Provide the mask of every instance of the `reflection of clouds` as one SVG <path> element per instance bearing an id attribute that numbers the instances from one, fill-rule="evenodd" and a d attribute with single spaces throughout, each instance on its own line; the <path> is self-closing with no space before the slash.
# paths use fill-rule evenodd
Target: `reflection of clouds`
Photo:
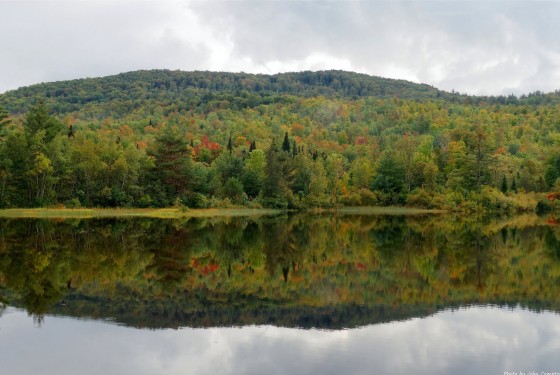
<path id="1" fill-rule="evenodd" d="M 3 373 L 16 374 L 186 374 L 369 374 L 373 373 L 410 374 L 452 373 L 457 374 L 486 373 L 502 373 L 507 370 L 536 371 L 560 369 L 560 359 L 556 355 L 560 347 L 560 316 L 550 313 L 539 314 L 519 309 L 512 310 L 478 307 L 464 310 L 442 312 L 431 317 L 338 331 L 303 330 L 263 326 L 259 327 L 164 330 L 155 331 L 134 329 L 95 321 L 81 321 L 67 318 L 47 317 L 42 328 L 36 328 L 24 312 L 9 308 L 0 321 L 0 358 Z"/>

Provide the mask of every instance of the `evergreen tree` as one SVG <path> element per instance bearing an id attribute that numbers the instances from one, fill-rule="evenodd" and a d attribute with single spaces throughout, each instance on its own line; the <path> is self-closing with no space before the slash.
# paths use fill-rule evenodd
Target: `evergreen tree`
<path id="1" fill-rule="evenodd" d="M 387 153 L 382 157 L 372 188 L 374 190 L 378 190 L 386 195 L 385 202 L 390 204 L 401 203 L 402 199 L 402 194 L 405 188 L 405 169 L 403 165 L 399 163 L 391 153 Z"/>
<path id="2" fill-rule="evenodd" d="M 43 101 L 39 101 L 35 106 L 31 107 L 26 116 L 25 123 L 25 130 L 30 138 L 34 137 L 40 130 L 45 132 L 43 139 L 45 143 L 50 143 L 54 138 L 62 130 L 62 124 L 54 117 L 50 115 L 47 107 Z"/>
<path id="3" fill-rule="evenodd" d="M 249 155 L 245 161 L 244 169 L 241 180 L 243 184 L 246 194 L 251 198 L 257 197 L 261 190 L 264 178 L 264 173 L 266 162 L 265 153 L 261 150 L 254 150 Z"/>
<path id="4" fill-rule="evenodd" d="M 286 132 L 284 138 L 282 145 L 282 151 L 288 152 L 289 154 L 290 150 L 290 142 L 288 134 L 288 132 Z"/>
<path id="5" fill-rule="evenodd" d="M 281 169 L 281 164 L 279 159 L 278 152 L 274 138 L 272 142 L 265 155 L 266 159 L 265 170 L 265 174 L 264 178 L 262 191 L 265 198 L 275 198 L 279 197 L 282 191 L 281 184 L 282 180 Z"/>
<path id="6" fill-rule="evenodd" d="M 506 176 L 503 176 L 500 189 L 504 194 L 507 193 L 508 189 L 508 186 Z"/>
<path id="7" fill-rule="evenodd" d="M 230 134 L 227 146 L 227 150 L 228 150 L 231 156 L 233 149 L 232 137 L 231 132 Z"/>
<path id="8" fill-rule="evenodd" d="M 298 153 L 298 149 L 295 139 L 294 139 L 292 143 L 292 157 L 295 157 Z"/>
<path id="9" fill-rule="evenodd" d="M 168 127 L 162 134 L 157 137 L 154 147 L 150 152 L 154 159 L 155 165 L 152 171 L 152 176 L 161 183 L 163 190 L 167 192 L 166 196 L 162 197 L 167 205 L 179 197 L 187 192 L 190 186 L 190 182 L 192 173 L 192 159 L 186 143 L 183 138 L 174 131 Z"/>

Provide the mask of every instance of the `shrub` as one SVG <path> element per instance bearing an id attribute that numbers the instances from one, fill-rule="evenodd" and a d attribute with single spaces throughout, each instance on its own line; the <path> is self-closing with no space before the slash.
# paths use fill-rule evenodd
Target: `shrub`
<path id="1" fill-rule="evenodd" d="M 411 192 L 407 198 L 407 205 L 410 206 L 428 208 L 434 208 L 433 201 L 433 197 L 425 189 L 419 188 Z"/>
<path id="2" fill-rule="evenodd" d="M 65 207 L 68 208 L 81 208 L 82 206 L 80 200 L 77 198 L 73 198 L 65 202 Z"/>
<path id="3" fill-rule="evenodd" d="M 138 199 L 137 203 L 139 207 L 144 208 L 146 208 L 152 206 L 153 202 L 153 199 L 150 197 L 151 196 L 146 194 L 144 195 Z"/>
<path id="4" fill-rule="evenodd" d="M 209 202 L 207 198 L 202 194 L 200 193 L 196 193 L 192 192 L 183 196 L 181 200 L 184 205 L 188 207 L 195 208 L 206 208 L 209 206 Z"/>

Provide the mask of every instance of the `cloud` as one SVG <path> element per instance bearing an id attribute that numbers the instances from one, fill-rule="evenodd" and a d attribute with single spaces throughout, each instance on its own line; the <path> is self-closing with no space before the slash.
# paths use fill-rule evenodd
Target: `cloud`
<path id="1" fill-rule="evenodd" d="M 289 66 L 310 69 L 309 56 L 318 55 L 325 56 L 323 68 L 346 68 L 370 74 L 433 84 L 443 89 L 486 94 L 519 93 L 535 90 L 554 90 L 558 88 L 550 77 L 556 76 L 560 68 L 557 56 L 560 46 L 555 25 L 560 19 L 560 3 L 505 2 L 431 2 L 427 1 L 327 2 L 254 2 L 224 2 L 218 7 L 205 3 L 196 3 L 193 9 L 205 22 L 215 26 L 225 38 L 229 38 L 234 47 L 232 53 L 235 58 L 249 57 L 256 69 L 272 71 L 283 67 L 276 62 L 289 62 Z"/>
<path id="2" fill-rule="evenodd" d="M 0 9 L 4 19 L 0 27 L 0 33 L 3 37 L 4 57 L 0 63 L 0 69 L 4 74 L 0 75 L 0 90 L 45 81 L 69 79 L 114 74 L 130 70 L 160 68 L 177 69 L 181 68 L 204 69 L 211 56 L 211 50 L 206 46 L 213 41 L 207 31 L 198 25 L 196 17 L 179 3 L 170 8 L 150 2 L 78 2 L 58 1 L 54 2 L 1 2 Z"/>
<path id="3" fill-rule="evenodd" d="M 8 308 L 2 319 L 2 338 L 0 348 L 3 371 L 12 374 L 139 374 L 300 374 L 411 374 L 476 374 L 480 373 L 501 374 L 505 371 L 537 371 L 558 371 L 560 363 L 557 353 L 560 346 L 560 322 L 556 313 L 537 313 L 517 308 L 513 310 L 488 307 L 472 307 L 465 309 L 442 312 L 430 317 L 337 331 L 291 329 L 268 326 L 249 326 L 241 328 L 216 327 L 207 329 L 142 330 L 115 325 L 100 321 L 87 321 L 68 318 L 47 316 L 41 328 L 33 327 L 32 319 L 24 311 Z"/>
<path id="4" fill-rule="evenodd" d="M 0 1 L 3 57 L 0 61 L 0 91 L 39 82 L 114 74 L 130 70 L 162 68 L 189 70 L 214 70 L 271 73 L 302 70 L 341 69 L 431 84 L 439 88 L 474 94 L 520 94 L 537 90 L 548 91 L 560 89 L 560 37 L 557 25 L 560 20 L 560 2 L 512 1 L 212 1 L 8 1 Z"/>

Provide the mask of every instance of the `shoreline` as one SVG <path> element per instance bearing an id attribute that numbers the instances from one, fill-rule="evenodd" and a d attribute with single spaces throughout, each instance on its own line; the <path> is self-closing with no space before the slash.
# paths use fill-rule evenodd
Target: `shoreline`
<path id="1" fill-rule="evenodd" d="M 276 209 L 226 208 L 193 209 L 169 208 L 32 208 L 0 209 L 0 218 L 6 219 L 29 218 L 38 219 L 42 218 L 51 219 L 81 219 L 104 218 L 139 217 L 167 219 L 175 219 L 195 217 L 228 217 L 251 216 L 276 215 L 288 212 L 295 212 L 321 214 L 325 213 L 344 214 L 377 215 L 406 215 L 439 214 L 445 213 L 448 211 L 406 207 L 378 207 L 373 206 L 369 207 L 350 207 L 306 210 L 302 211 L 290 211 Z"/>

